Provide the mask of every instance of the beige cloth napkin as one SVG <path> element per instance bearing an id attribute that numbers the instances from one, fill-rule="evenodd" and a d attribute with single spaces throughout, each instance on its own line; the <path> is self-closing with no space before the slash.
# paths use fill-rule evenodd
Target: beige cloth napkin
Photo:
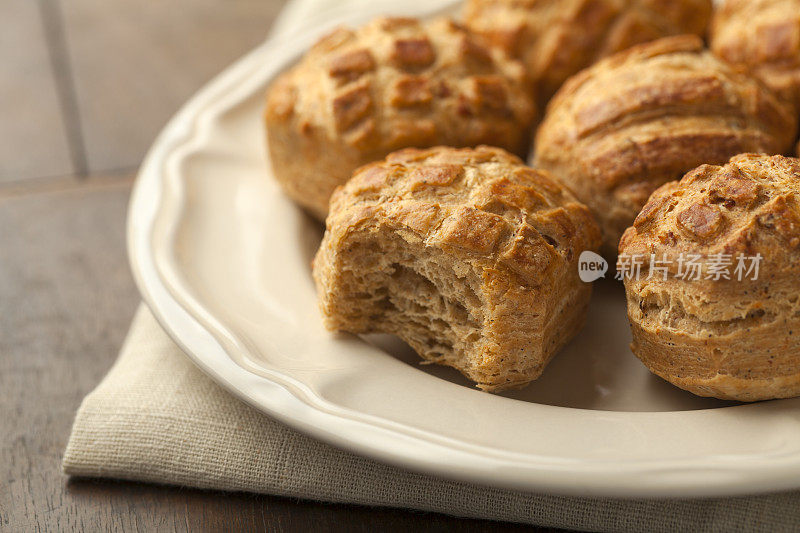
<path id="1" fill-rule="evenodd" d="M 325 501 L 434 511 L 459 516 L 501 520 L 572 529 L 599 531 L 800 531 L 800 492 L 735 499 L 648 501 L 585 499 L 529 494 L 448 481 L 387 466 L 331 447 L 296 432 L 234 398 L 200 371 L 166 335 L 145 306 L 140 307 L 117 362 L 97 388 L 85 398 L 79 409 L 62 463 L 67 475 L 124 479 L 214 489 L 247 491 Z"/>

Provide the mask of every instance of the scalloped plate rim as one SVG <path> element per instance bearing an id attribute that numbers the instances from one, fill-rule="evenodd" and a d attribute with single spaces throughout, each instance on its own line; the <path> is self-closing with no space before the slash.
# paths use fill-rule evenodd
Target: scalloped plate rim
<path id="1" fill-rule="evenodd" d="M 156 220 L 161 214 L 165 161 L 196 137 L 195 119 L 203 105 L 214 105 L 213 97 L 237 76 L 247 76 L 265 56 L 273 53 L 296 54 L 297 45 L 268 41 L 234 64 L 195 95 L 162 131 L 145 159 L 131 197 L 128 224 L 128 244 L 131 267 L 143 298 L 163 328 L 199 367 L 216 381 L 243 400 L 293 428 L 341 448 L 399 466 L 448 478 L 505 488 L 582 496 L 657 497 L 738 495 L 797 488 L 800 484 L 800 453 L 787 454 L 756 468 L 743 467 L 740 457 L 730 457 L 729 463 L 738 465 L 739 469 L 723 464 L 712 467 L 687 461 L 680 464 L 652 461 L 626 465 L 620 464 L 592 465 L 579 461 L 565 465 L 531 454 L 526 458 L 505 454 L 505 458 L 482 455 L 479 450 L 448 446 L 445 439 L 438 442 L 399 428 L 371 423 L 369 417 L 359 420 L 326 410 L 303 399 L 289 378 L 281 383 L 280 375 L 271 380 L 248 372 L 230 359 L 222 346 L 202 321 L 179 301 L 157 264 L 157 255 L 151 248 L 151 238 Z M 694 469 L 694 484 L 677 474 L 686 469 Z M 723 409 L 769 409 L 768 404 Z M 306 31 L 296 42 L 304 42 L 319 29 Z M 704 485 L 697 479 L 708 474 L 713 481 Z M 582 474 L 582 482 L 576 485 L 574 476 Z M 549 406 L 536 406 L 548 409 L 571 409 Z M 343 15 L 341 21 L 351 20 L 353 16 Z M 579 463 L 582 469 L 569 469 Z"/>

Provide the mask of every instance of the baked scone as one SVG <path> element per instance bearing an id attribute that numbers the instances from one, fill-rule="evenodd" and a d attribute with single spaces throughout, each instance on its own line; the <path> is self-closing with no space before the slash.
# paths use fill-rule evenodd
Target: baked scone
<path id="1" fill-rule="evenodd" d="M 472 149 L 437 148 L 401 150 L 358 170 L 352 179 L 333 196 L 325 235 L 312 267 L 327 328 L 357 333 L 382 332 L 400 336 L 426 361 L 455 367 L 486 392 L 518 387 L 538 378 L 553 355 L 581 329 L 591 294 L 591 284 L 580 282 L 577 264 L 581 253 L 599 246 L 599 230 L 588 209 L 543 172 L 525 166 L 520 159 L 498 148 L 482 146 Z"/>
<path id="2" fill-rule="evenodd" d="M 701 40 L 694 36 L 678 36 L 640 45 L 604 60 L 570 79 L 553 99 L 536 137 L 534 166 L 547 169 L 593 210 L 603 232 L 603 251 L 613 257 L 623 232 L 633 221 L 653 191 L 662 184 L 676 179 L 701 164 L 722 164 L 735 155 L 745 152 L 787 154 L 794 143 L 797 117 L 769 91 L 755 80 L 736 71 L 705 49 Z"/>
<path id="3" fill-rule="evenodd" d="M 467 26 L 485 36 L 512 56 L 522 60 L 538 88 L 538 102 L 545 103 L 569 77 L 600 59 L 638 44 L 673 35 L 687 34 L 704 35 L 712 12 L 712 0 L 468 0 L 465 5 L 464 16 Z"/>
<path id="4" fill-rule="evenodd" d="M 633 333 L 632 350 L 652 372 L 677 386 L 699 395 L 732 400 L 751 401 L 800 396 L 800 160 L 786 157 L 745 154 L 736 156 L 726 166 L 702 166 L 687 174 L 680 182 L 668 183 L 655 192 L 631 228 L 626 231 L 619 248 L 621 271 L 629 273 L 625 280 L 629 318 Z M 641 263 L 638 276 L 633 262 Z"/>
<path id="5" fill-rule="evenodd" d="M 780 96 L 800 109 L 800 0 L 727 0 L 715 11 L 710 34 L 710 44 L 712 51 L 722 58 L 731 63 L 749 70 L 757 77 Z"/>
<path id="6" fill-rule="evenodd" d="M 357 30 L 339 29 L 317 43 L 296 66 L 278 78 L 268 91 L 265 118 L 269 148 L 274 174 L 290 197 L 323 220 L 327 213 L 329 198 L 335 188 L 345 182 L 359 166 L 379 159 L 400 148 L 442 145 L 461 147 L 491 144 L 525 156 L 536 112 L 523 66 L 483 43 L 481 39 L 451 20 L 441 18 L 423 22 L 407 18 L 380 18 Z"/>

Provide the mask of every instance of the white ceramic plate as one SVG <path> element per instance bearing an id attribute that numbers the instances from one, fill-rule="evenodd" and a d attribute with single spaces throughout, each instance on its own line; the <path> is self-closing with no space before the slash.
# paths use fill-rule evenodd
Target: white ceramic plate
<path id="1" fill-rule="evenodd" d="M 524 390 L 499 396 L 478 392 L 453 370 L 420 365 L 417 357 L 400 343 L 380 336 L 365 339 L 327 333 L 321 325 L 309 265 L 321 236 L 321 229 L 283 197 L 269 174 L 260 119 L 264 88 L 274 76 L 297 58 L 323 30 L 319 29 L 281 42 L 267 43 L 236 63 L 193 98 L 160 135 L 144 164 L 133 194 L 129 218 L 129 248 L 133 269 L 143 296 L 165 329 L 203 370 L 242 399 L 294 428 L 343 448 L 413 470 L 495 486 L 572 495 L 636 497 L 691 497 L 744 494 L 800 487 L 800 400 L 735 405 L 694 397 L 652 376 L 628 350 L 629 335 L 622 288 L 612 281 L 597 284 L 588 324 L 578 338 L 554 360 L 541 379 Z M 362 12 L 346 21 L 357 24 L 374 14 Z"/>

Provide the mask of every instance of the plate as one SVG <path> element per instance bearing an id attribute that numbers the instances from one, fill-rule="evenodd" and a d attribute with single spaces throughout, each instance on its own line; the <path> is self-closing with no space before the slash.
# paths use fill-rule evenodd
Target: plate
<path id="1" fill-rule="evenodd" d="M 690 497 L 738 495 L 800 487 L 800 399 L 740 405 L 695 397 L 652 376 L 627 348 L 630 339 L 622 287 L 612 280 L 597 283 L 586 329 L 550 364 L 543 377 L 523 390 L 496 396 L 475 390 L 455 370 L 421 365 L 417 356 L 401 343 L 385 336 L 354 337 L 323 330 L 309 267 L 323 230 L 283 196 L 271 176 L 260 119 L 264 88 L 328 28 L 320 27 L 260 46 L 220 75 L 188 102 L 163 131 L 148 154 L 133 191 L 129 215 L 128 235 L 131 264 L 142 296 L 164 328 L 195 363 L 221 385 L 260 410 L 302 432 L 344 449 L 414 471 L 497 487 L 558 494 L 600 497 Z M 359 24 L 380 11 L 428 16 L 443 4 L 413 1 L 401 6 L 381 4 L 327 22 Z"/>

